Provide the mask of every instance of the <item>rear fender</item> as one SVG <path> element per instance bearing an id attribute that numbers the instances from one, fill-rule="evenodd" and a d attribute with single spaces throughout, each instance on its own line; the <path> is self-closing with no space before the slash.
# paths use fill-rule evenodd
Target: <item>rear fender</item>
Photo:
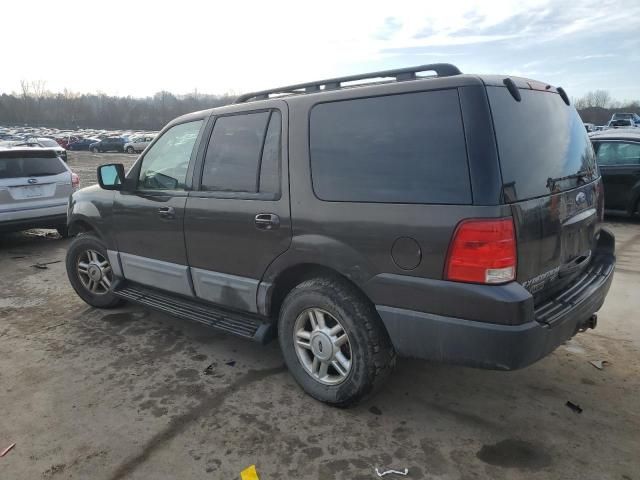
<path id="1" fill-rule="evenodd" d="M 315 234 L 308 234 L 294 237 L 289 249 L 274 260 L 267 269 L 259 285 L 257 302 L 259 312 L 265 315 L 269 314 L 272 298 L 278 278 L 283 272 L 300 265 L 309 264 L 331 270 L 345 277 L 360 288 L 370 279 L 374 276 L 375 269 L 363 255 L 352 247 L 333 238 Z"/>

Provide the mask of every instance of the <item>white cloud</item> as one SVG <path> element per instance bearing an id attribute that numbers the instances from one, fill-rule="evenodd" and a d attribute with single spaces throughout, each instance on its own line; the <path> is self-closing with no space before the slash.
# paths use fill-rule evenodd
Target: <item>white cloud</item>
<path id="1" fill-rule="evenodd" d="M 180 93 L 197 89 L 202 92 L 243 91 L 356 72 L 365 65 L 386 68 L 394 66 L 394 57 L 409 49 L 428 49 L 412 53 L 417 57 L 466 56 L 471 47 L 501 45 L 521 48 L 541 42 L 551 42 L 595 31 L 609 31 L 616 25 L 633 24 L 619 19 L 638 10 L 634 1 L 618 1 L 612 7 L 605 0 L 567 4 L 563 0 L 524 1 L 516 3 L 508 0 L 463 0 L 446 2 L 404 1 L 326 1 L 313 3 L 289 0 L 264 2 L 240 0 L 219 2 L 188 0 L 177 2 L 69 0 L 56 2 L 45 1 L 29 2 L 30 14 L 25 18 L 23 3 L 13 2 L 4 5 L 0 42 L 7 47 L 1 61 L 0 92 L 18 89 L 20 79 L 44 79 L 51 90 L 100 91 L 121 94 L 144 95 L 165 89 Z M 546 59 L 532 58 L 524 69 L 542 66 Z M 570 53 L 575 56 L 599 55 L 586 51 Z M 447 51 L 456 46 L 453 56 Z"/>

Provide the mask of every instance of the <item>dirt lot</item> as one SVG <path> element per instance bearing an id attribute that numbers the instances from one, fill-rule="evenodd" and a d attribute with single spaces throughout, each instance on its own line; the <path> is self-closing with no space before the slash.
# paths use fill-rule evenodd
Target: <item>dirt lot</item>
<path id="1" fill-rule="evenodd" d="M 134 306 L 114 311 L 98 311 L 82 303 L 68 285 L 63 261 L 68 241 L 35 233 L 0 236 L 0 450 L 15 441 L 16 447 L 0 460 L 0 479 L 234 479 L 247 465 L 256 464 L 261 480 L 314 478 L 327 479 L 374 479 L 374 467 L 409 468 L 409 478 L 472 479 L 640 479 L 640 295 L 640 223 L 616 218 L 609 223 L 617 235 L 618 265 L 611 293 L 600 315 L 598 329 L 578 336 L 544 360 L 522 371 L 505 373 L 446 366 L 416 361 L 400 361 L 391 380 L 380 394 L 353 409 L 339 410 L 324 406 L 303 394 L 284 368 L 277 342 L 263 347 Z M 84 186 L 94 182 L 97 162 L 133 160 L 134 156 L 73 154 L 69 162 L 82 177 Z M 589 364 L 590 359 L 609 361 L 602 371 Z M 580 415 L 564 405 L 568 400 L 585 409 Z M 51 262 L 45 270 L 32 267 L 37 263 Z"/>

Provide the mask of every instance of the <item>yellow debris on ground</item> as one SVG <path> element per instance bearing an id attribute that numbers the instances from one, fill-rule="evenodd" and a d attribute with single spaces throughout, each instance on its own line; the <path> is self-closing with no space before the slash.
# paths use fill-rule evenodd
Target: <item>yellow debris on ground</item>
<path id="1" fill-rule="evenodd" d="M 255 465 L 251 465 L 245 469 L 240 473 L 241 479 L 242 480 L 259 480 L 259 477 L 257 473 Z"/>

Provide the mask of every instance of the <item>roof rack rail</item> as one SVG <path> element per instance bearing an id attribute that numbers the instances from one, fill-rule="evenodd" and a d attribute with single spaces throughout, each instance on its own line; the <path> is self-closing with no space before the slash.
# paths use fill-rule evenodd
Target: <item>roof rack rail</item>
<path id="1" fill-rule="evenodd" d="M 343 82 L 380 78 L 387 78 L 394 77 L 396 82 L 417 79 L 416 73 L 427 71 L 434 71 L 438 77 L 444 77 L 462 74 L 456 66 L 446 63 L 437 63 L 410 67 L 374 72 L 328 79 L 317 81 L 298 84 L 267 90 L 246 93 L 239 96 L 234 103 L 242 103 L 253 100 L 261 100 L 268 99 L 271 94 L 284 94 L 309 93 L 330 90 L 340 89 Z"/>

